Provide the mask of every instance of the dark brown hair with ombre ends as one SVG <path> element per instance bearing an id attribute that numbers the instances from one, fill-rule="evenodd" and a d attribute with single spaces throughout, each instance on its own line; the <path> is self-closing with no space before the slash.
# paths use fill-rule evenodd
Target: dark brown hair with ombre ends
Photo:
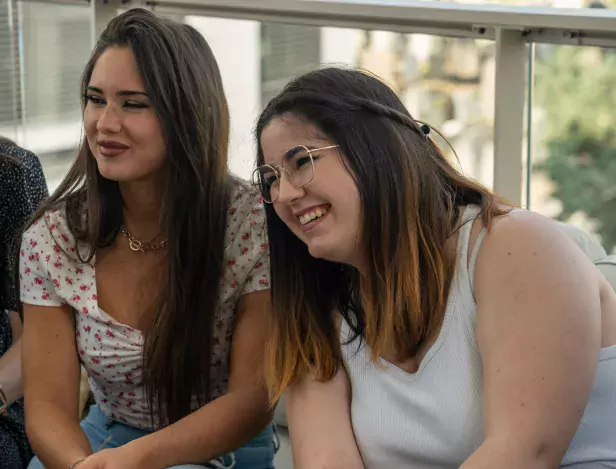
<path id="1" fill-rule="evenodd" d="M 259 165 L 264 162 L 260 140 L 263 130 L 275 118 L 293 116 L 315 125 L 339 147 L 344 161 L 357 184 L 362 206 L 361 242 L 368 267 L 361 278 L 353 268 L 311 257 L 305 244 L 296 237 L 277 216 L 272 205 L 266 207 L 270 244 L 273 312 L 273 326 L 267 359 L 267 378 L 272 402 L 276 402 L 286 388 L 310 373 L 323 381 L 332 379 L 341 364 L 340 342 L 334 318 L 335 311 L 340 312 L 353 331 L 353 340 L 361 337 L 371 349 L 374 360 L 393 346 L 398 357 L 410 359 L 441 325 L 455 268 L 455 253 L 446 249 L 446 243 L 459 227 L 459 211 L 462 206 L 473 204 L 481 205 L 483 222 L 489 227 L 493 218 L 505 212 L 501 200 L 483 186 L 463 175 L 449 163 L 418 122 L 413 119 L 395 93 L 377 78 L 361 71 L 327 68 L 308 73 L 293 80 L 268 105 L 260 117 L 256 129 Z"/>

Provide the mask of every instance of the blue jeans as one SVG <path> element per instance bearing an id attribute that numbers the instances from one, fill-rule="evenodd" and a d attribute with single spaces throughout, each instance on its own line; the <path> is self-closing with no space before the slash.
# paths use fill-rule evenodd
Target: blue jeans
<path id="1" fill-rule="evenodd" d="M 275 452 L 275 432 L 272 424 L 260 434 L 244 446 L 228 454 L 202 465 L 189 464 L 176 466 L 168 469 L 202 469 L 206 468 L 229 469 L 274 469 L 273 460 Z M 90 407 L 88 416 L 81 422 L 81 426 L 88 438 L 93 451 L 97 451 L 110 436 L 109 441 L 105 444 L 105 448 L 116 448 L 151 432 L 132 427 L 110 419 L 104 415 L 96 404 Z M 45 469 L 36 456 L 28 465 L 28 469 Z"/>

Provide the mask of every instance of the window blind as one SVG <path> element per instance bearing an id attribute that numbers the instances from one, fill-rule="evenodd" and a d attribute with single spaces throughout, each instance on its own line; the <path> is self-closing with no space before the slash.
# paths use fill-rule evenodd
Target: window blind
<path id="1" fill-rule="evenodd" d="M 14 139 L 17 125 L 21 116 L 19 98 L 19 84 L 17 38 L 15 26 L 17 17 L 16 6 L 16 2 L 12 0 L 0 0 L 0 134 L 8 138 Z"/>
<path id="2" fill-rule="evenodd" d="M 264 106 L 294 77 L 318 68 L 320 64 L 321 28 L 314 26 L 303 26 L 273 23 L 262 23 L 261 30 L 261 38 L 262 58 L 261 65 L 262 105 Z"/>

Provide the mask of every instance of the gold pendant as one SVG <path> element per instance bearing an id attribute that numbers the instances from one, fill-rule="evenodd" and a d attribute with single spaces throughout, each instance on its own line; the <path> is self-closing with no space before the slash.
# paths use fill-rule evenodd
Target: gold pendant
<path id="1" fill-rule="evenodd" d="M 139 240 L 135 239 L 130 239 L 129 241 L 129 245 L 130 249 L 136 252 L 143 252 L 143 249 L 142 244 Z"/>

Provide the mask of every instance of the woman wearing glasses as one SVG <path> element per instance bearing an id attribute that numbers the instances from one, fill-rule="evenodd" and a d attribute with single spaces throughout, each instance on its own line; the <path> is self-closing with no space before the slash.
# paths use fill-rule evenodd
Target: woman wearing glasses
<path id="1" fill-rule="evenodd" d="M 30 468 L 129 469 L 198 468 L 272 469 L 274 445 L 262 364 L 269 309 L 268 251 L 263 206 L 257 191 L 227 173 L 228 110 L 217 62 L 203 37 L 194 29 L 136 8 L 113 19 L 101 36 L 84 72 L 82 85 L 85 140 L 68 175 L 25 232 L 21 249 L 21 296 L 24 314 L 24 383 L 28 437 L 37 456 Z M 78 411 L 79 363 L 86 367 L 95 403 L 82 423 Z"/>
<path id="2" fill-rule="evenodd" d="M 533 469 L 564 467 L 599 469 L 616 468 L 616 294 L 584 254 L 551 220 L 513 208 L 482 186 L 462 175 L 446 160 L 429 136 L 429 128 L 413 120 L 391 89 L 373 77 L 357 71 L 324 69 L 297 78 L 267 105 L 257 124 L 258 164 L 254 179 L 266 201 L 270 244 L 274 324 L 267 360 L 268 381 L 274 403 L 285 391 L 293 454 L 298 468 Z"/>

